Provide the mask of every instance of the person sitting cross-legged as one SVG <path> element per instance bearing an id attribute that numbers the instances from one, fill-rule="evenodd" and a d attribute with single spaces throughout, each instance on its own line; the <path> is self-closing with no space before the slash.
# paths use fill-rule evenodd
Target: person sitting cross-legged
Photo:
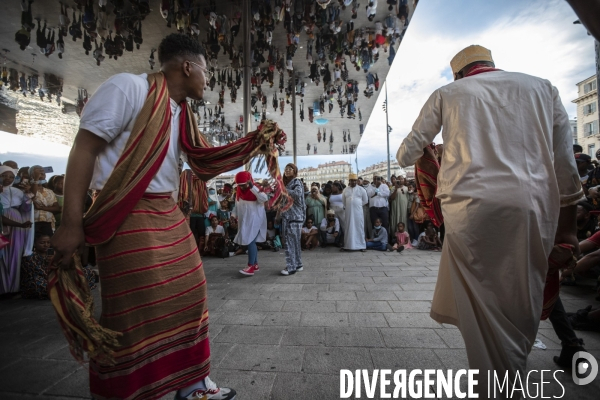
<path id="1" fill-rule="evenodd" d="M 321 247 L 327 247 L 328 244 L 333 244 L 338 247 L 342 245 L 339 219 L 335 217 L 335 213 L 332 209 L 327 212 L 327 217 L 322 220 L 320 225 Z"/>
<path id="2" fill-rule="evenodd" d="M 388 245 L 388 234 L 386 229 L 382 225 L 381 219 L 375 219 L 374 228 L 372 233 L 372 237 L 366 239 L 366 243 L 367 249 L 372 250 L 387 251 L 391 251 L 391 246 Z"/>
<path id="3" fill-rule="evenodd" d="M 397 252 L 401 252 L 405 249 L 413 249 L 411 242 L 410 236 L 408 232 L 407 233 L 405 229 L 405 225 L 402 221 L 397 224 L 397 229 L 394 235 L 395 242 L 393 246 L 392 250 L 396 250 Z"/>
<path id="4" fill-rule="evenodd" d="M 425 230 L 419 235 L 418 240 L 418 244 L 417 249 L 422 250 L 426 250 L 441 251 L 442 244 L 440 240 L 436 229 L 434 225 L 430 220 L 426 224 Z"/>
<path id="5" fill-rule="evenodd" d="M 301 243 L 302 249 L 306 249 L 311 250 L 318 245 L 319 231 L 316 226 L 313 225 L 313 220 L 310 218 L 308 218 L 305 225 L 302 229 L 301 238 Z"/>
<path id="6" fill-rule="evenodd" d="M 217 256 L 221 254 L 226 241 L 226 233 L 224 227 L 221 225 L 219 225 L 219 220 L 217 216 L 212 216 L 210 220 L 210 226 L 206 228 L 205 242 L 203 251 L 202 255 L 210 255 Z"/>

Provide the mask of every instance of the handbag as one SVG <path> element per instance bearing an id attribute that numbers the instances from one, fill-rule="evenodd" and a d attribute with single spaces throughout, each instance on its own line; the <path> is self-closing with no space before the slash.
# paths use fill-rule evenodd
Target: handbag
<path id="1" fill-rule="evenodd" d="M 414 221 L 415 223 L 420 224 L 430 219 L 429 215 L 426 213 L 422 205 L 419 203 L 417 207 L 413 213 L 411 217 Z"/>

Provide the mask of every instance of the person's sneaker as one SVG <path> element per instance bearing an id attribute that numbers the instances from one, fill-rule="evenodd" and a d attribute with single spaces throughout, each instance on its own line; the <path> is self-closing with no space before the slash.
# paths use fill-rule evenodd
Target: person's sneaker
<path id="1" fill-rule="evenodd" d="M 248 265 L 245 269 L 238 271 L 242 274 L 248 276 L 253 276 L 255 272 L 257 272 L 259 269 L 257 265 Z"/>
<path id="2" fill-rule="evenodd" d="M 389 244 L 387 244 L 386 247 L 387 251 L 389 252 L 393 251 L 393 247 Z"/>
<path id="3" fill-rule="evenodd" d="M 572 361 L 574 354 L 580 351 L 586 351 L 583 345 L 583 340 L 579 338 L 579 345 L 575 346 L 563 346 L 561 351 L 560 356 L 554 356 L 553 359 L 554 362 L 561 367 L 570 370 L 572 367 Z"/>
<path id="4" fill-rule="evenodd" d="M 207 377 L 203 380 L 207 389 L 198 389 L 193 391 L 185 397 L 179 395 L 179 392 L 176 393 L 174 400 L 234 400 L 236 396 L 236 391 L 232 389 L 228 388 L 218 388 L 217 386 L 211 379 Z"/>
<path id="5" fill-rule="evenodd" d="M 235 256 L 235 252 L 229 252 L 229 257 L 231 257 Z"/>
<path id="6" fill-rule="evenodd" d="M 292 275 L 296 273 L 296 271 L 289 271 L 286 269 L 282 270 L 281 273 L 282 275 L 287 276 Z"/>
<path id="7" fill-rule="evenodd" d="M 303 271 L 303 266 L 302 266 L 298 268 L 297 267 L 296 272 Z"/>
<path id="8" fill-rule="evenodd" d="M 405 248 L 404 246 L 399 246 L 397 250 L 397 252 L 401 253 Z"/>

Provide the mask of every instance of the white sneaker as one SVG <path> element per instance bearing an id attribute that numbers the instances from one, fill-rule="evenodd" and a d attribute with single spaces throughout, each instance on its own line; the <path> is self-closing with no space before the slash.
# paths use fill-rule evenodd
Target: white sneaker
<path id="1" fill-rule="evenodd" d="M 283 269 L 281 272 L 281 274 L 287 276 L 292 275 L 296 273 L 296 271 L 288 271 L 287 269 Z"/>
<path id="2" fill-rule="evenodd" d="M 207 389 L 198 389 L 193 391 L 187 397 L 183 397 L 176 393 L 175 400 L 234 400 L 236 395 L 236 391 L 232 389 L 228 388 L 218 388 L 216 384 L 208 377 L 203 380 Z"/>
<path id="3" fill-rule="evenodd" d="M 235 252 L 229 252 L 229 257 L 231 257 L 235 256 Z"/>
<path id="4" fill-rule="evenodd" d="M 303 266 L 302 266 L 298 268 L 297 267 L 296 272 L 303 271 Z"/>

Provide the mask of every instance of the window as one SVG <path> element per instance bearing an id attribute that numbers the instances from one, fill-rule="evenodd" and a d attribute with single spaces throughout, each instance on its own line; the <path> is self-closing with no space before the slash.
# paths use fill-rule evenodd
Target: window
<path id="1" fill-rule="evenodd" d="M 592 144 L 588 145 L 588 154 L 593 160 L 595 157 L 595 144 Z"/>
<path id="2" fill-rule="evenodd" d="M 584 124 L 584 136 L 588 136 L 593 135 L 598 133 L 598 121 L 592 121 L 592 122 Z"/>
<path id="3" fill-rule="evenodd" d="M 588 83 L 584 85 L 584 94 L 586 94 L 596 89 L 597 88 L 597 84 L 596 80 L 593 81 Z"/>
<path id="4" fill-rule="evenodd" d="M 588 104 L 583 107 L 583 111 L 584 115 L 588 115 L 596 112 L 597 108 L 597 103 L 595 102 L 593 102 Z"/>

